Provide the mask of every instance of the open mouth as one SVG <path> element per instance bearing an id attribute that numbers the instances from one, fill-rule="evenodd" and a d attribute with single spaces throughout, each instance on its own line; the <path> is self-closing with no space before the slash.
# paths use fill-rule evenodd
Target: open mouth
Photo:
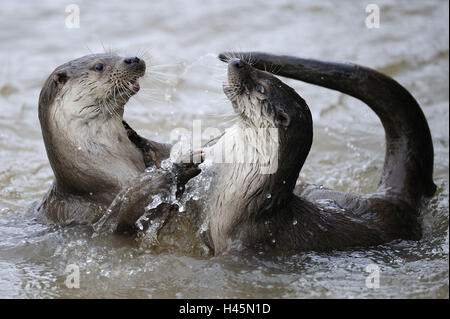
<path id="1" fill-rule="evenodd" d="M 232 85 L 231 85 L 227 82 L 222 83 L 223 91 L 229 100 L 231 101 L 235 99 L 237 94 L 236 94 L 235 90 Z"/>
<path id="2" fill-rule="evenodd" d="M 134 78 L 128 82 L 127 82 L 125 86 L 127 90 L 131 92 L 133 94 L 137 93 L 140 89 L 140 85 L 139 84 L 137 76 L 136 78 Z"/>
<path id="3" fill-rule="evenodd" d="M 222 85 L 223 90 L 225 93 L 230 90 L 231 90 L 231 87 L 228 82 L 223 82 Z"/>

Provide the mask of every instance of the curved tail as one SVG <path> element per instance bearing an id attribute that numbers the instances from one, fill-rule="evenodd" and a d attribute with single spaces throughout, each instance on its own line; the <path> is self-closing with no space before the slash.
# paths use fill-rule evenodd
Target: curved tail
<path id="1" fill-rule="evenodd" d="M 408 91 L 392 78 L 376 71 L 359 65 L 327 62 L 287 56 L 280 56 L 257 52 L 240 52 L 238 53 L 223 53 L 218 57 L 222 60 L 227 61 L 230 56 L 238 56 L 249 61 L 253 66 L 263 70 L 277 70 L 276 74 L 314 84 L 345 93 L 363 101 L 378 115 L 385 130 L 386 138 L 386 150 L 385 161 L 381 179 L 378 189 L 397 196 L 401 199 L 406 201 L 414 207 L 420 205 L 422 198 L 431 197 L 437 188 L 433 181 L 433 168 L 434 154 L 431 134 L 425 117 L 418 103 Z"/>

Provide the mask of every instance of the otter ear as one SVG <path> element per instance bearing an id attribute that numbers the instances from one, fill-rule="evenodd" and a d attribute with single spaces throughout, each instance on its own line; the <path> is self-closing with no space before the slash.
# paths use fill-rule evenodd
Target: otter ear
<path id="1" fill-rule="evenodd" d="M 59 71 L 53 74 L 53 80 L 57 83 L 62 85 L 66 83 L 69 78 L 66 72 L 67 71 Z"/>
<path id="2" fill-rule="evenodd" d="M 277 124 L 281 126 L 288 127 L 290 125 L 290 121 L 291 121 L 290 117 L 287 113 L 283 111 L 279 111 L 277 115 Z"/>

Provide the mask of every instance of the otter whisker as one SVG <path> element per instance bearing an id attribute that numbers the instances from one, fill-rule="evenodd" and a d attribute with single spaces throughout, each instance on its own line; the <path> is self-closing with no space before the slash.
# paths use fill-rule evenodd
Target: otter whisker
<path id="1" fill-rule="evenodd" d="M 110 45 L 109 49 L 107 49 L 102 41 L 101 42 L 101 43 L 103 50 L 105 54 L 113 55 L 113 51 L 111 46 Z"/>
<path id="2" fill-rule="evenodd" d="M 116 90 L 113 90 L 113 95 L 114 101 L 116 105 L 117 107 L 118 105 L 118 103 L 116 97 Z"/>
<path id="3" fill-rule="evenodd" d="M 163 77 L 161 76 L 149 73 L 148 76 L 148 77 L 153 83 L 161 85 L 167 85 L 172 83 L 176 83 L 176 78 Z"/>
<path id="4" fill-rule="evenodd" d="M 138 50 L 138 52 L 137 56 L 142 59 L 146 62 L 148 61 L 145 61 L 151 58 L 151 54 L 149 49 L 143 48 L 142 48 Z"/>
<path id="5" fill-rule="evenodd" d="M 102 106 L 102 109 L 107 111 L 110 116 L 113 116 L 113 114 L 110 108 L 108 103 L 105 101 L 104 101 L 101 106 Z"/>
<path id="6" fill-rule="evenodd" d="M 117 119 L 120 120 L 120 116 L 118 112 L 117 111 L 117 103 L 116 105 L 110 104 L 112 103 L 107 102 L 108 105 L 110 110 L 111 110 L 112 117 Z"/>
<path id="7" fill-rule="evenodd" d="M 151 69 L 166 68 L 171 68 L 176 66 L 180 64 L 178 63 L 173 63 L 169 64 L 157 64 L 149 66 L 150 71 Z"/>
<path id="8" fill-rule="evenodd" d="M 230 52 L 226 52 L 224 55 L 226 59 L 225 63 L 226 62 L 227 63 L 231 60 L 236 57 L 234 51 L 228 51 Z"/>
<path id="9" fill-rule="evenodd" d="M 282 68 L 282 67 L 283 66 L 279 65 L 272 64 L 272 67 L 270 71 L 269 72 L 276 75 L 279 73 Z"/>
<path id="10" fill-rule="evenodd" d="M 147 99 L 151 100 L 153 102 L 162 103 L 160 102 L 165 102 L 165 99 L 162 97 L 158 97 L 154 95 L 154 92 L 152 95 L 152 92 L 146 92 L 145 91 L 140 94 L 141 98 L 142 96 L 146 98 Z M 140 97 L 136 97 L 136 99 L 140 100 Z"/>
<path id="11" fill-rule="evenodd" d="M 124 99 L 128 99 L 132 96 L 130 95 L 129 95 L 125 86 L 125 84 L 121 83 L 118 84 L 119 88 L 118 92 L 121 98 Z"/>
<path id="12" fill-rule="evenodd" d="M 141 89 L 142 94 L 143 94 L 147 96 L 151 96 L 156 98 L 156 97 L 160 96 L 160 97 L 164 95 L 163 93 L 158 90 L 154 89 L 147 88 L 149 89 Z"/>
<path id="13" fill-rule="evenodd" d="M 162 72 L 153 70 L 149 70 L 147 73 L 150 75 L 151 74 L 155 76 L 155 75 L 163 78 L 174 78 L 177 76 L 172 75 Z"/>

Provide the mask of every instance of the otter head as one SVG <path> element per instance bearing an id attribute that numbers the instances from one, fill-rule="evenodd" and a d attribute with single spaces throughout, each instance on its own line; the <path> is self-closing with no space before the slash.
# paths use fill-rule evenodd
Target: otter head
<path id="1" fill-rule="evenodd" d="M 224 92 L 233 105 L 234 110 L 239 116 L 243 125 L 248 128 L 276 128 L 278 133 L 278 165 L 276 173 L 272 177 L 271 185 L 280 189 L 294 188 L 297 177 L 311 147 L 312 141 L 312 120 L 310 111 L 305 101 L 291 88 L 270 73 L 256 69 L 241 59 L 233 58 L 228 61 L 228 83 L 224 84 Z"/>
<path id="2" fill-rule="evenodd" d="M 144 75 L 146 66 L 144 61 L 136 57 L 125 58 L 112 54 L 92 54 L 74 60 L 57 67 L 48 78 L 41 92 L 40 99 L 40 108 L 48 107 L 57 101 L 64 106 L 64 114 L 75 117 L 85 116 L 90 117 L 99 115 L 104 117 L 119 116 L 123 114 L 123 107 L 132 95 L 138 92 L 139 88 L 138 79 Z M 40 110 L 41 113 L 48 110 Z"/>
<path id="3" fill-rule="evenodd" d="M 231 102 L 236 113 L 240 115 L 244 123 L 261 127 L 261 125 L 280 128 L 287 130 L 300 122 L 307 121 L 310 117 L 310 112 L 304 100 L 291 88 L 270 73 L 256 69 L 247 63 L 237 58 L 233 58 L 228 63 L 228 83 L 224 84 L 224 92 Z M 304 120 L 297 118 L 306 117 Z M 294 124 L 291 119 L 296 119 Z"/>

